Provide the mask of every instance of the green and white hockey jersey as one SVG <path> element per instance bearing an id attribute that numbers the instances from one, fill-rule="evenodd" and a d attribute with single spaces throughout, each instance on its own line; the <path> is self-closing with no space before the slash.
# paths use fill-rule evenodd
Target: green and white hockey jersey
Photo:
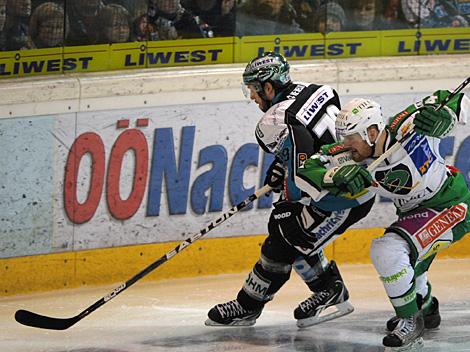
<path id="1" fill-rule="evenodd" d="M 446 166 L 444 158 L 439 154 L 439 147 L 440 139 L 419 134 L 413 132 L 394 153 L 387 158 L 371 173 L 375 183 L 373 188 L 379 194 L 393 201 L 399 213 L 407 212 L 418 207 L 425 207 L 444 208 L 466 200 L 470 197 L 468 188 L 462 175 Z M 450 93 L 446 91 L 437 91 L 431 96 L 418 103 L 411 105 L 398 114 L 391 118 L 383 132 L 386 134 L 384 145 L 376 145 L 376 154 L 378 150 L 385 151 L 403 138 L 409 132 L 418 109 L 425 104 L 437 105 Z M 304 168 L 298 171 L 304 190 L 311 196 L 321 197 L 323 193 L 320 186 L 326 171 L 321 165 L 326 166 L 325 159 L 320 164 L 321 158 L 317 156 L 316 159 L 310 159 L 305 163 Z M 465 123 L 470 115 L 470 100 L 463 94 L 456 94 L 444 108 L 455 117 L 456 122 Z M 335 155 L 335 158 L 346 157 L 350 153 L 346 150 L 339 154 Z M 374 159 L 368 159 L 365 163 L 370 164 Z"/>

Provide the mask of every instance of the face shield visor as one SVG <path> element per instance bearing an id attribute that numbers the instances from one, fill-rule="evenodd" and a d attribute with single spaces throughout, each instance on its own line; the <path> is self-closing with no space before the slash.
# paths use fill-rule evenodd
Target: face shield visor
<path id="1" fill-rule="evenodd" d="M 264 90 L 260 82 L 258 81 L 253 81 L 248 83 L 242 82 L 241 85 L 242 91 L 245 98 L 250 99 L 251 94 L 250 89 L 251 88 L 252 89 L 262 97 L 263 93 L 264 95 Z"/>

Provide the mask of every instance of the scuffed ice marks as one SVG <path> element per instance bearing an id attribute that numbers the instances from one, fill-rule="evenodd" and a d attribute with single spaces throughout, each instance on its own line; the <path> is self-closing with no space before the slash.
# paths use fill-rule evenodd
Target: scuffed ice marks
<path id="1" fill-rule="evenodd" d="M 194 335 L 185 335 L 173 336 L 164 338 L 160 337 L 143 341 L 142 344 L 166 350 L 217 351 L 288 351 L 311 352 L 341 351 L 342 352 L 376 352 L 383 351 L 383 347 L 379 346 L 371 346 L 370 344 L 346 341 L 338 341 L 337 334 L 330 330 L 329 334 L 325 334 L 326 330 L 318 331 L 310 329 L 300 330 L 295 327 L 280 326 L 279 328 L 267 327 L 260 327 L 238 328 L 231 327 L 227 328 L 222 327 L 209 330 L 205 333 Z"/>
<path id="2" fill-rule="evenodd" d="M 99 348 L 95 348 L 91 347 L 93 348 L 85 348 L 73 349 L 69 349 L 58 351 L 56 352 L 131 352 L 133 351 L 129 351 L 118 349 Z"/>

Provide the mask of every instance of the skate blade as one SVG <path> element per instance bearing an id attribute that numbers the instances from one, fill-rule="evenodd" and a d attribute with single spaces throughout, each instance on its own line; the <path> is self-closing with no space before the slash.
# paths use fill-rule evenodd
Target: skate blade
<path id="1" fill-rule="evenodd" d="M 355 308 L 348 302 L 346 301 L 339 304 L 329 307 L 322 312 L 321 312 L 319 316 L 315 316 L 305 319 L 297 320 L 297 326 L 300 328 L 305 328 L 344 316 L 353 312 Z M 329 310 L 336 308 L 336 310 L 332 312 L 328 313 Z M 325 312 L 327 314 L 320 315 Z"/>
<path id="2" fill-rule="evenodd" d="M 420 351 L 422 350 L 424 346 L 424 342 L 422 337 L 420 337 L 416 339 L 416 340 L 409 344 L 404 346 L 398 347 L 385 347 L 384 352 L 411 352 Z"/>
<path id="3" fill-rule="evenodd" d="M 255 325 L 256 321 L 256 319 L 254 320 L 236 320 L 229 324 L 222 324 L 214 321 L 210 319 L 208 319 L 205 321 L 205 325 L 207 326 L 220 327 L 234 327 L 247 326 L 251 326 Z"/>

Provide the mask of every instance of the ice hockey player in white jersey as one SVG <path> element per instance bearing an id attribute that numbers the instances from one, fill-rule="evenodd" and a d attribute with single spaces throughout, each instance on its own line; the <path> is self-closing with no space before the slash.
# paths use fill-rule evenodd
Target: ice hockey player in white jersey
<path id="1" fill-rule="evenodd" d="M 343 152 L 335 157 L 351 158 L 357 163 L 328 169 L 329 158 L 317 155 L 305 162 L 303 168 L 298 173 L 298 185 L 314 199 L 318 200 L 330 192 L 337 194 L 347 192 L 354 194 L 362 192 L 371 182 L 377 193 L 392 200 L 397 210 L 398 220 L 387 227 L 383 236 L 373 241 L 370 252 L 372 261 L 382 281 L 396 314 L 386 325 L 390 332 L 383 339 L 384 346 L 402 350 L 422 345 L 422 335 L 425 328 L 436 328 L 441 322 L 437 298 L 433 297 L 426 273 L 437 253 L 460 239 L 470 231 L 470 192 L 463 175 L 455 168 L 446 164 L 439 151 L 439 140 L 448 135 L 457 122 L 465 123 L 470 115 L 470 100 L 463 94 L 457 94 L 441 109 L 436 108 L 450 93 L 446 91 L 438 91 L 421 101 L 408 107 L 393 117 L 386 123 L 382 115 L 381 107 L 374 101 L 366 99 L 356 99 L 346 104 L 337 116 L 336 131 L 344 146 Z M 370 174 L 365 167 L 392 147 L 398 143 L 397 149 L 392 151 Z"/>
<path id="2" fill-rule="evenodd" d="M 279 201 L 275 203 L 268 224 L 269 235 L 263 244 L 260 257 L 235 300 L 216 305 L 209 311 L 206 325 L 253 325 L 267 303 L 289 278 L 293 266 L 301 275 L 312 292 L 312 296 L 300 303 L 293 313 L 299 327 L 305 327 L 350 313 L 353 309 L 348 301 L 349 295 L 334 260 L 329 263 L 323 255 L 322 248 L 369 212 L 373 203 L 373 195 L 364 196 L 361 203 L 356 199 L 330 199 L 320 205 L 310 203 L 309 197 L 305 199 L 294 183 L 294 176 L 300 163 L 319 150 L 323 144 L 334 142 L 334 120 L 340 106 L 339 98 L 333 88 L 311 84 L 290 82 L 289 65 L 283 56 L 275 53 L 267 53 L 248 64 L 243 75 L 244 82 L 252 100 L 256 102 L 261 110 L 265 113 L 257 125 L 255 134 L 259 144 L 266 152 L 275 155 L 274 160 L 268 170 L 265 183 L 281 194 Z M 322 314 L 327 307 L 332 307 L 332 314 Z"/>

